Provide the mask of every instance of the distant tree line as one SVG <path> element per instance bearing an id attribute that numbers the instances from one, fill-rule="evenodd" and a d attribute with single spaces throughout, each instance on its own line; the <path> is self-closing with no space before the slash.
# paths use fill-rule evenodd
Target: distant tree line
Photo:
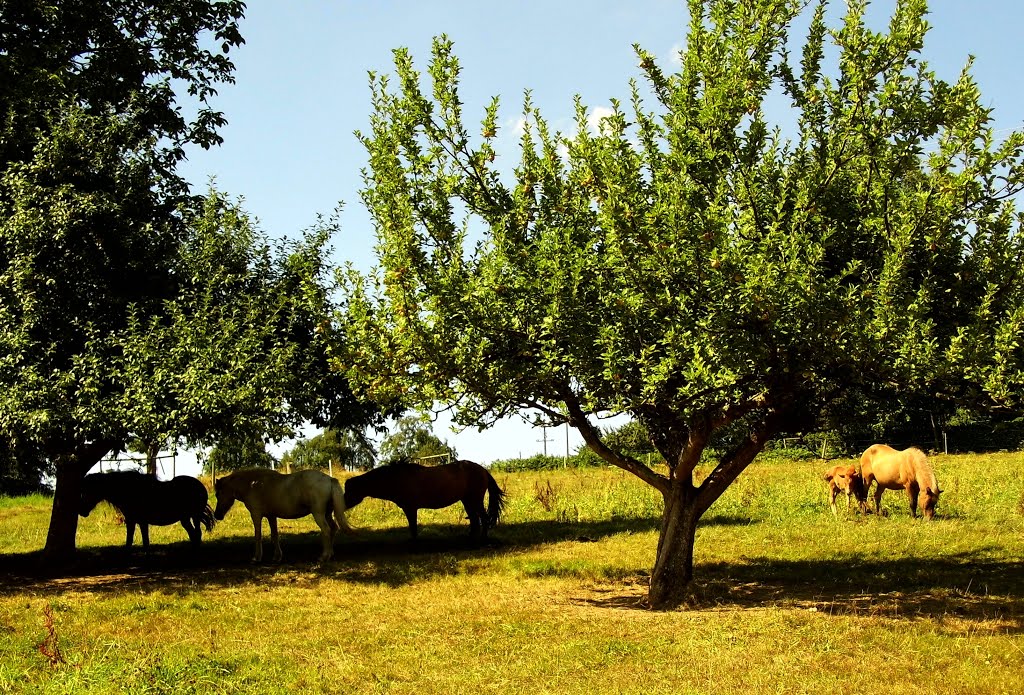
<path id="1" fill-rule="evenodd" d="M 391 432 L 383 438 L 378 451 L 367 430 L 327 428 L 313 437 L 300 439 L 277 460 L 267 450 L 261 438 L 225 438 L 212 448 L 203 463 L 203 473 L 209 474 L 233 471 L 252 467 L 275 468 L 280 467 L 287 470 L 335 468 L 339 470 L 364 471 L 379 465 L 399 460 L 423 461 L 438 463 L 458 458 L 456 450 L 434 434 L 427 420 L 416 415 L 407 415 L 397 419 Z"/>

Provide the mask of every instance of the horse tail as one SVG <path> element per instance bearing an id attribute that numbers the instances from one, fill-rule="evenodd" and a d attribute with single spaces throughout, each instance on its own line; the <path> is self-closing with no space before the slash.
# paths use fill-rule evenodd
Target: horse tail
<path id="1" fill-rule="evenodd" d="M 330 481 L 331 487 L 331 493 L 328 505 L 328 517 L 332 512 L 340 528 L 344 529 L 349 532 L 353 530 L 346 517 L 345 513 L 346 507 L 344 499 L 344 492 L 339 481 L 332 477 Z"/>
<path id="2" fill-rule="evenodd" d="M 484 468 L 487 479 L 487 483 L 489 496 L 488 505 L 488 523 L 489 527 L 494 527 L 497 523 L 505 507 L 506 501 L 506 494 L 498 485 L 495 479 L 491 473 Z"/>
<path id="3" fill-rule="evenodd" d="M 212 531 L 216 522 L 213 509 L 208 503 L 200 514 L 199 520 L 206 528 L 208 532 Z"/>

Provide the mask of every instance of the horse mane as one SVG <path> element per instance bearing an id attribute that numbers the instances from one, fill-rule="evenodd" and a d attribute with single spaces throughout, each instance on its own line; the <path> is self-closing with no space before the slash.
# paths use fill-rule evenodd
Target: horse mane
<path id="1" fill-rule="evenodd" d="M 255 480 L 268 477 L 272 474 L 277 474 L 277 471 L 267 468 L 251 468 L 234 471 L 218 480 L 223 480 L 228 478 L 241 483 L 251 482 Z"/>
<path id="2" fill-rule="evenodd" d="M 362 475 L 369 475 L 373 478 L 380 478 L 393 475 L 401 475 L 403 472 L 424 469 L 424 465 L 405 459 L 399 459 L 384 464 L 371 469 Z"/>
<path id="3" fill-rule="evenodd" d="M 91 478 L 95 480 L 118 480 L 137 479 L 141 476 L 148 475 L 139 470 L 116 470 L 114 471 L 109 471 L 96 473 L 85 476 L 86 479 Z M 101 476 L 101 478 L 96 476 Z"/>
<path id="4" fill-rule="evenodd" d="M 921 490 L 927 489 L 934 493 L 938 493 L 939 489 L 934 469 L 924 452 L 915 447 L 908 450 L 908 454 L 914 462 L 915 470 L 915 477 Z"/>
<path id="5" fill-rule="evenodd" d="M 377 469 L 392 468 L 399 468 L 403 467 L 407 468 L 416 467 L 422 467 L 422 464 L 417 463 L 414 459 L 406 455 L 401 455 L 386 462 L 382 465 L 375 468 Z"/>
<path id="6" fill-rule="evenodd" d="M 94 491 L 99 490 L 105 492 L 121 492 L 125 485 L 135 485 L 146 482 L 151 476 L 141 471 L 133 470 L 115 470 L 86 475 L 82 482 L 83 490 L 87 487 Z"/>

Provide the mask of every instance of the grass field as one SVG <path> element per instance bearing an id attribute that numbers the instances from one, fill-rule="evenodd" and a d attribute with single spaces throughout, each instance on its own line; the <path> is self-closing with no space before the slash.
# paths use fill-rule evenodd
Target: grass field
<path id="1" fill-rule="evenodd" d="M 1024 453 L 934 458 L 943 494 L 935 522 L 912 521 L 902 497 L 888 491 L 883 502 L 887 516 L 832 515 L 827 505 L 822 461 L 755 463 L 708 513 L 696 539 L 697 579 L 687 608 L 657 613 L 644 607 L 647 574 L 654 560 L 660 504 L 657 494 L 623 471 L 597 470 L 502 474 L 497 479 L 510 495 L 506 516 L 485 548 L 470 545 L 460 507 L 420 514 L 421 543 L 410 546 L 403 514 L 389 504 L 369 499 L 349 514 L 358 534 L 338 539 L 336 561 L 318 566 L 319 540 L 312 520 L 281 521 L 284 563 L 251 566 L 252 529 L 244 508 L 236 506 L 193 555 L 181 527 L 153 528 L 151 553 L 124 552 L 123 530 L 111 509 L 101 507 L 79 525 L 80 560 L 67 576 L 43 577 L 34 570 L 48 523 L 49 501 L 40 497 L 0 500 L 0 692 L 108 693 L 311 692 L 424 693 L 1011 693 L 1024 691 L 1024 548 Z"/>

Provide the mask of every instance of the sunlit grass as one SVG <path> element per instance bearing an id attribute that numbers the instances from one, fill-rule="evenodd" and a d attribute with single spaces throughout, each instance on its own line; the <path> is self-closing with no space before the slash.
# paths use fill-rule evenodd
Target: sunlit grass
<path id="1" fill-rule="evenodd" d="M 1015 692 L 1024 668 L 1024 486 L 1018 473 L 1024 454 L 936 457 L 935 463 L 943 493 L 936 522 L 912 521 L 903 497 L 888 491 L 882 503 L 888 515 L 830 514 L 819 461 L 754 464 L 708 513 L 696 539 L 697 579 L 687 608 L 670 612 L 646 611 L 643 599 L 657 541 L 660 500 L 656 492 L 619 470 L 557 471 L 498 475 L 510 496 L 506 514 L 487 546 L 472 545 L 461 506 L 420 513 L 421 542 L 411 545 L 404 515 L 391 504 L 369 499 L 350 512 L 355 534 L 338 538 L 335 562 L 319 565 L 317 529 L 311 520 L 280 521 L 284 563 L 252 566 L 252 525 L 243 507 L 236 506 L 193 555 L 181 527 L 152 528 L 150 555 L 123 550 L 124 531 L 110 507 L 101 507 L 79 524 L 80 563 L 69 576 L 46 578 L 34 570 L 34 554 L 44 543 L 50 503 L 42 497 L 4 500 L 0 509 L 0 692 L 158 692 L 631 693 L 888 692 Z"/>

